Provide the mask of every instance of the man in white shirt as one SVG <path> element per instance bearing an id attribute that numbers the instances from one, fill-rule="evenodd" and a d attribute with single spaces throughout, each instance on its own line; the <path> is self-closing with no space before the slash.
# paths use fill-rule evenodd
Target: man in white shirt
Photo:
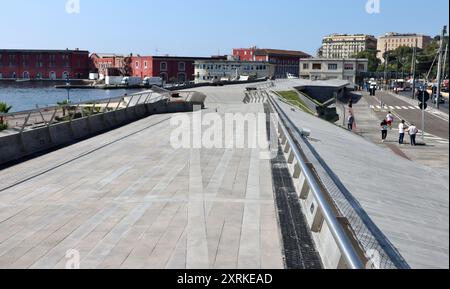
<path id="1" fill-rule="evenodd" d="M 411 142 L 411 146 L 416 146 L 416 138 L 417 134 L 419 131 L 415 125 L 413 124 L 412 123 L 408 130 L 410 136 Z"/>
<path id="2" fill-rule="evenodd" d="M 399 125 L 399 144 L 402 145 L 404 144 L 404 140 L 406 128 L 405 121 L 406 120 L 402 120 L 400 124 Z"/>

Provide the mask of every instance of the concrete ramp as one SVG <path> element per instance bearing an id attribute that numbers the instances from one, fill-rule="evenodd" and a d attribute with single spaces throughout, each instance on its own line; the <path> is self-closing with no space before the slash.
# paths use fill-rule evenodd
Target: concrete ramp
<path id="1" fill-rule="evenodd" d="M 360 137 L 339 127 L 298 110 L 293 110 L 290 106 L 280 102 L 281 107 L 298 128 L 310 130 L 311 134 L 309 139 L 311 145 L 338 180 L 349 191 L 348 201 L 353 202 L 356 207 L 360 207 L 400 253 L 412 268 L 448 268 L 449 264 L 449 179 L 443 179 L 439 173 L 431 169 L 404 159 L 387 149 L 383 149 Z"/>

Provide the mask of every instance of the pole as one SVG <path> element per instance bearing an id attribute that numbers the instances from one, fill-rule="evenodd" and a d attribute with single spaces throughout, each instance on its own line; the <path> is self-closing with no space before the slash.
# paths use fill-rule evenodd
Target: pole
<path id="1" fill-rule="evenodd" d="M 389 58 L 387 48 L 388 50 L 387 41 L 385 44 L 385 63 L 384 78 L 385 86 L 385 90 L 387 90 L 387 74 L 388 64 Z"/>
<path id="2" fill-rule="evenodd" d="M 446 72 L 447 57 L 448 51 L 448 44 L 447 42 L 445 51 L 444 56 L 443 71 L 443 77 L 444 79 L 449 76 L 445 74 Z"/>
<path id="3" fill-rule="evenodd" d="M 424 143 L 425 145 L 425 109 L 426 108 L 422 107 L 422 140 Z M 426 89 L 423 93 L 425 94 Z M 425 103 L 422 104 L 425 106 Z"/>
<path id="4" fill-rule="evenodd" d="M 413 51 L 412 66 L 411 65 L 412 71 L 413 80 L 412 91 L 412 99 L 415 99 L 416 81 L 416 72 L 417 54 L 417 44 L 418 40 L 416 37 L 414 49 Z"/>
<path id="5" fill-rule="evenodd" d="M 436 104 L 436 108 L 439 109 L 440 107 L 440 95 L 441 91 L 442 75 L 443 48 L 444 42 L 444 38 L 446 34 L 447 30 L 447 26 L 444 26 L 442 32 L 440 41 L 439 56 L 438 66 L 437 81 L 437 87 Z"/>

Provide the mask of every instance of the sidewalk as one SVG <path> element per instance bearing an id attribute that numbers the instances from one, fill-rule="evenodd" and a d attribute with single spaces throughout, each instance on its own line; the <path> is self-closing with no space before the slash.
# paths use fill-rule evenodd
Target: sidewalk
<path id="1" fill-rule="evenodd" d="M 364 95 L 358 102 L 353 104 L 353 111 L 356 121 L 354 132 L 359 135 L 382 147 L 390 150 L 404 158 L 438 170 L 442 176 L 448 178 L 449 174 L 448 168 L 449 166 L 449 144 L 444 144 L 428 139 L 426 145 L 422 145 L 414 147 L 410 146 L 409 137 L 405 135 L 405 145 L 399 145 L 398 140 L 399 136 L 397 127 L 398 122 L 394 124 L 394 128 L 389 133 L 386 142 L 382 144 L 381 137 L 381 131 L 379 125 L 382 121 L 371 108 Z M 337 105 L 338 112 L 342 118 L 343 113 L 343 109 L 342 105 Z M 346 110 L 346 116 L 348 116 L 348 106 L 345 106 Z M 418 142 L 423 144 L 422 140 L 419 136 Z M 338 123 L 342 127 L 342 119 Z"/>

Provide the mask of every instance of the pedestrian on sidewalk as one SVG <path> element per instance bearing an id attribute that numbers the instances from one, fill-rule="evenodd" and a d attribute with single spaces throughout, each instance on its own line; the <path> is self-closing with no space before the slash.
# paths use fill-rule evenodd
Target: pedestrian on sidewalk
<path id="1" fill-rule="evenodd" d="M 408 134 L 409 132 L 411 142 L 411 146 L 416 146 L 416 137 L 419 132 L 419 131 L 415 125 L 414 124 L 410 124 L 412 125 L 408 128 Z"/>
<path id="2" fill-rule="evenodd" d="M 406 129 L 407 129 L 405 120 L 402 120 L 400 124 L 399 125 L 399 144 L 402 145 L 404 144 L 404 140 L 405 134 Z"/>
<path id="3" fill-rule="evenodd" d="M 389 127 L 387 122 L 386 119 L 382 121 L 380 125 L 381 126 L 382 136 L 382 140 L 383 144 L 385 142 L 387 138 L 388 132 Z"/>
<path id="4" fill-rule="evenodd" d="M 347 122 L 348 126 L 348 130 L 351 131 L 353 131 L 354 126 L 355 122 L 355 119 L 353 114 L 351 113 L 350 112 Z"/>
<path id="5" fill-rule="evenodd" d="M 391 130 L 392 130 L 392 128 L 394 121 L 394 117 L 392 113 L 390 112 L 392 111 L 389 111 L 386 117 L 386 120 L 388 125 Z"/>

